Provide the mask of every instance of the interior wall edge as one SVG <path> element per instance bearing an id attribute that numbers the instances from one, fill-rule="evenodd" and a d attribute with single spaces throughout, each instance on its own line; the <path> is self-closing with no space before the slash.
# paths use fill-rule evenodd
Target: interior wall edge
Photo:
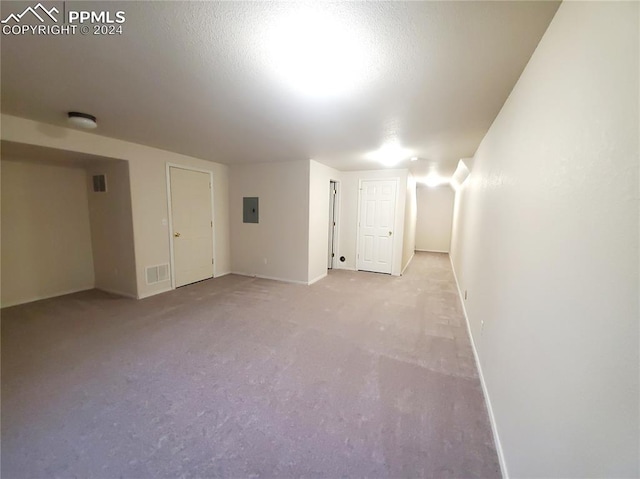
<path id="1" fill-rule="evenodd" d="M 492 405 L 488 388 L 485 381 L 481 362 L 477 351 L 475 339 L 472 333 L 470 322 L 464 302 L 464 298 L 460 286 L 452 257 L 449 254 L 449 258 L 460 302 L 465 320 L 466 329 L 469 336 L 480 381 L 486 405 L 494 440 L 503 479 L 509 479 L 509 474 L 500 438 L 499 432 Z"/>
<path id="2" fill-rule="evenodd" d="M 313 279 L 310 279 L 307 284 L 310 285 L 311 285 L 327 277 L 328 273 L 324 272 L 326 273 L 320 275 L 317 277 Z"/>
<path id="3" fill-rule="evenodd" d="M 138 293 L 137 298 L 138 300 L 147 298 L 161 294 L 169 292 L 175 289 L 170 286 L 165 288 L 153 291 L 151 291 L 143 293 Z"/>
<path id="4" fill-rule="evenodd" d="M 96 286 L 95 288 L 96 290 L 115 295 L 133 299 L 138 299 L 138 295 L 114 289 Z"/>
<path id="5" fill-rule="evenodd" d="M 54 293 L 40 296 L 33 297 L 28 299 L 13 301 L 5 302 L 1 305 L 0 309 L 8 308 L 11 307 L 35 302 L 59 297 L 67 295 L 72 294 L 88 291 L 95 289 L 92 285 L 91 287 L 85 287 L 69 290 Z"/>
<path id="6" fill-rule="evenodd" d="M 406 264 L 402 270 L 400 275 L 402 276 L 411 263 L 415 256 L 415 251 L 416 251 L 415 249 L 413 253 L 410 257 Z"/>

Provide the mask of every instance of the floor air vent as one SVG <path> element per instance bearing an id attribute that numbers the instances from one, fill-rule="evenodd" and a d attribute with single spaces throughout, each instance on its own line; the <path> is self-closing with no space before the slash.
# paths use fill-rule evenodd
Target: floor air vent
<path id="1" fill-rule="evenodd" d="M 151 266 L 146 268 L 146 278 L 147 284 L 154 284 L 160 282 L 167 281 L 169 278 L 169 264 L 163 264 L 161 265 Z"/>

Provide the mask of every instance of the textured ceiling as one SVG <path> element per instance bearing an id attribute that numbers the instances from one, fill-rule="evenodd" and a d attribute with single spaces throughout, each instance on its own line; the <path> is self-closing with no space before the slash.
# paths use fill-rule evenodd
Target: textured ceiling
<path id="1" fill-rule="evenodd" d="M 441 174 L 451 174 L 459 158 L 472 156 L 519 76 L 558 7 L 558 2 L 474 2 L 279 3 L 275 2 L 93 2 L 83 5 L 90 10 L 126 11 L 123 35 L 111 36 L 2 36 L 1 107 L 3 112 L 48 123 L 64 125 L 67 110 L 85 111 L 99 117 L 96 133 L 223 163 L 301 160 L 309 157 L 343 170 L 380 168 L 364 156 L 392 137 L 422 160 L 411 165 L 421 171 L 436 166 Z M 360 75 L 349 90 L 335 95 L 309 96 L 293 86 L 271 49 L 274 32 L 299 18 L 318 19 L 313 34 L 321 46 L 296 62 L 323 67 L 322 44 L 335 47 L 336 40 L 358 42 L 351 59 L 359 68 L 354 74 L 347 62 L 340 66 L 346 75 Z M 24 9 L 24 4 L 2 3 L 2 16 Z M 285 45 L 297 45 L 294 38 L 284 38 Z M 325 78 L 323 71 L 314 71 L 314 77 Z"/>

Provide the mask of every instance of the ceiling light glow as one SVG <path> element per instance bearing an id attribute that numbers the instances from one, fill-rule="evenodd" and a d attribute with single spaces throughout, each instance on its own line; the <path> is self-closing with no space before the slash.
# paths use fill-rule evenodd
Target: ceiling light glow
<path id="1" fill-rule="evenodd" d="M 429 174 L 427 177 L 420 180 L 419 181 L 429 187 L 435 187 L 440 186 L 446 184 L 450 184 L 451 180 L 452 179 L 448 178 L 442 177 L 436 174 Z"/>
<path id="2" fill-rule="evenodd" d="M 320 11 L 302 10 L 288 15 L 279 22 L 274 22 L 267 39 L 268 58 L 281 79 L 301 94 L 313 97 L 335 96 L 351 92 L 366 79 L 367 64 L 371 49 L 366 47 L 356 29 L 340 19 Z"/>
<path id="3" fill-rule="evenodd" d="M 366 158 L 375 161 L 377 161 L 388 167 L 394 166 L 406 158 L 411 154 L 411 150 L 406 149 L 401 147 L 398 141 L 391 141 L 384 144 L 382 147 L 375 151 L 371 152 L 366 155 Z"/>

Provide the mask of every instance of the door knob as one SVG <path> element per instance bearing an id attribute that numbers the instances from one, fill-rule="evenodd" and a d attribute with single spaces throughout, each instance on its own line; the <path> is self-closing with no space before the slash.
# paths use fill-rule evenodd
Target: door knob
<path id="1" fill-rule="evenodd" d="M 175 232 L 177 233 L 174 233 L 174 237 L 180 237 L 180 233 L 179 232 Z"/>
<path id="2" fill-rule="evenodd" d="M 389 230 L 388 235 L 391 236 L 392 234 L 391 230 L 390 232 Z"/>

